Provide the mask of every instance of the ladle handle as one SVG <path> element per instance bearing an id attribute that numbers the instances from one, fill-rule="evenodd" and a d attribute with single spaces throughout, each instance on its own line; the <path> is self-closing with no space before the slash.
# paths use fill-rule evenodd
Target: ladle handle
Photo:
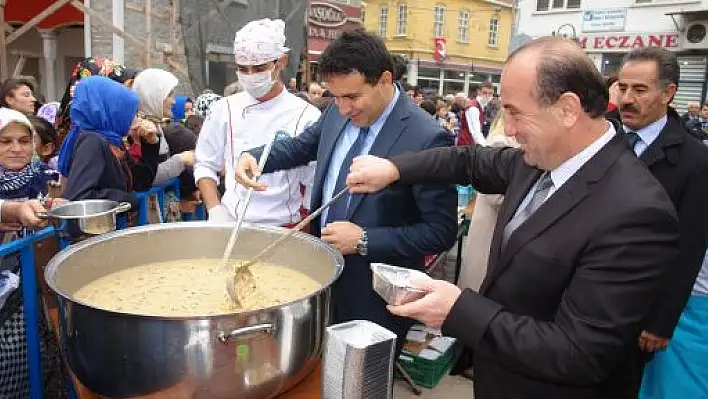
<path id="1" fill-rule="evenodd" d="M 239 266 L 239 268 L 248 267 L 260 260 L 274 248 L 282 242 L 292 236 L 295 232 L 299 231 L 311 222 L 315 218 L 317 217 L 327 208 L 346 193 L 349 189 L 348 185 L 335 195 L 325 204 L 319 208 L 299 223 L 294 227 L 262 250 L 254 257 L 249 261 Z"/>
<path id="2" fill-rule="evenodd" d="M 243 206 L 238 209 L 237 219 L 222 257 L 222 267 L 227 269 L 229 260 L 244 218 L 245 218 L 245 214 L 248 207 L 254 190 L 253 188 L 249 188 L 247 191 L 246 197 L 243 202 Z M 259 172 L 262 172 L 272 147 L 277 137 L 277 133 L 265 147 L 258 164 L 258 168 Z"/>

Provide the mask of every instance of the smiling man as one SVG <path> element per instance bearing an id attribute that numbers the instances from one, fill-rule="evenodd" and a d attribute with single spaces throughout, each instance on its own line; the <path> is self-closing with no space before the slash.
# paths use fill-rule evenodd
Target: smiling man
<path id="1" fill-rule="evenodd" d="M 410 184 L 441 182 L 471 184 L 484 194 L 506 194 L 492 239 L 487 274 L 478 294 L 435 279 L 421 282 L 419 286 L 429 292 L 423 299 L 389 309 L 395 314 L 415 318 L 433 327 L 441 326 L 444 335 L 455 337 L 474 352 L 475 399 L 636 399 L 636 393 L 631 379 L 639 350 L 635 342 L 678 249 L 678 226 L 673 206 L 663 189 L 640 162 L 627 151 L 623 139 L 603 117 L 607 104 L 604 82 L 591 60 L 576 43 L 558 38 L 538 38 L 510 55 L 501 77 L 501 100 L 505 115 L 505 133 L 518 141 L 522 148 L 462 147 L 435 149 L 392 157 L 391 161 L 366 155 L 354 161 L 347 182 L 355 193 L 373 193 L 396 181 L 396 190 Z"/>
<path id="2" fill-rule="evenodd" d="M 317 164 L 310 210 L 316 209 L 345 187 L 345 179 L 354 156 L 365 154 L 390 156 L 427 148 L 453 145 L 451 136 L 447 133 L 394 84 L 394 64 L 390 54 L 380 38 L 360 30 L 345 32 L 325 50 L 320 60 L 320 68 L 334 101 L 315 124 L 297 137 L 275 142 L 263 172 L 294 168 L 316 160 Z M 332 245 L 344 255 L 345 263 L 343 273 L 333 286 L 334 323 L 360 319 L 372 321 L 396 333 L 399 350 L 413 320 L 394 316 L 386 310 L 385 303 L 373 290 L 370 262 L 380 262 L 422 270 L 424 266 L 424 255 L 445 251 L 453 245 L 456 235 L 456 193 L 452 184 L 432 183 L 387 189 L 374 195 L 355 195 L 342 197 L 311 224 L 311 232 Z M 236 180 L 245 186 L 265 190 L 266 184 L 256 182 L 251 174 L 258 175 L 256 160 L 262 154 L 262 148 L 242 154 L 236 167 Z"/>

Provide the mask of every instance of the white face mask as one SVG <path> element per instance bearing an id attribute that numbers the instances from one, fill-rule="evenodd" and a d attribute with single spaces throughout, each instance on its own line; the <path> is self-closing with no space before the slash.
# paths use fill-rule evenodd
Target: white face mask
<path id="1" fill-rule="evenodd" d="M 272 73 L 275 68 L 267 71 L 250 74 L 244 74 L 237 71 L 238 81 L 249 94 L 256 99 L 264 97 L 273 88 L 275 81 L 272 77 Z"/>

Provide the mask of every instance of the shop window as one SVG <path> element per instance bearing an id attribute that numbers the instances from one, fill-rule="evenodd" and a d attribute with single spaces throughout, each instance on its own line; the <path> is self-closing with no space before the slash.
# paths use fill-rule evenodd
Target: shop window
<path id="1" fill-rule="evenodd" d="M 430 78 L 439 79 L 440 75 L 440 69 L 434 68 L 419 68 L 418 73 L 418 77 L 426 77 Z"/>
<path id="2" fill-rule="evenodd" d="M 621 68 L 622 63 L 624 54 L 618 53 L 609 53 L 607 54 L 603 54 L 602 59 L 602 64 L 601 73 L 605 76 L 610 76 L 614 74 L 618 73 Z"/>

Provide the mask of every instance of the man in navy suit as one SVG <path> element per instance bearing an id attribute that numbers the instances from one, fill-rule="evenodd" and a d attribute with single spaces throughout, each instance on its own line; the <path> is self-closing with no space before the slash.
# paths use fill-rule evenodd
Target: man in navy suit
<path id="1" fill-rule="evenodd" d="M 263 173 L 289 169 L 317 160 L 317 165 L 310 210 L 316 209 L 345 187 L 345 180 L 354 157 L 365 153 L 385 157 L 435 147 L 452 146 L 452 138 L 394 84 L 394 63 L 382 40 L 361 30 L 344 33 L 325 50 L 320 60 L 320 69 L 335 100 L 316 123 L 296 137 L 274 143 Z M 369 195 L 344 195 L 311 224 L 311 233 L 332 245 L 345 256 L 344 271 L 333 287 L 334 323 L 360 319 L 372 321 L 396 333 L 399 338 L 399 349 L 412 320 L 395 316 L 387 311 L 385 302 L 373 290 L 370 263 L 379 262 L 421 270 L 424 266 L 424 255 L 447 251 L 455 241 L 457 225 L 456 215 L 457 195 L 453 185 L 436 183 L 394 187 Z M 262 147 L 242 154 L 235 169 L 236 180 L 245 186 L 265 191 L 266 186 L 256 181 L 254 176 L 258 176 L 257 160 L 262 152 Z"/>

